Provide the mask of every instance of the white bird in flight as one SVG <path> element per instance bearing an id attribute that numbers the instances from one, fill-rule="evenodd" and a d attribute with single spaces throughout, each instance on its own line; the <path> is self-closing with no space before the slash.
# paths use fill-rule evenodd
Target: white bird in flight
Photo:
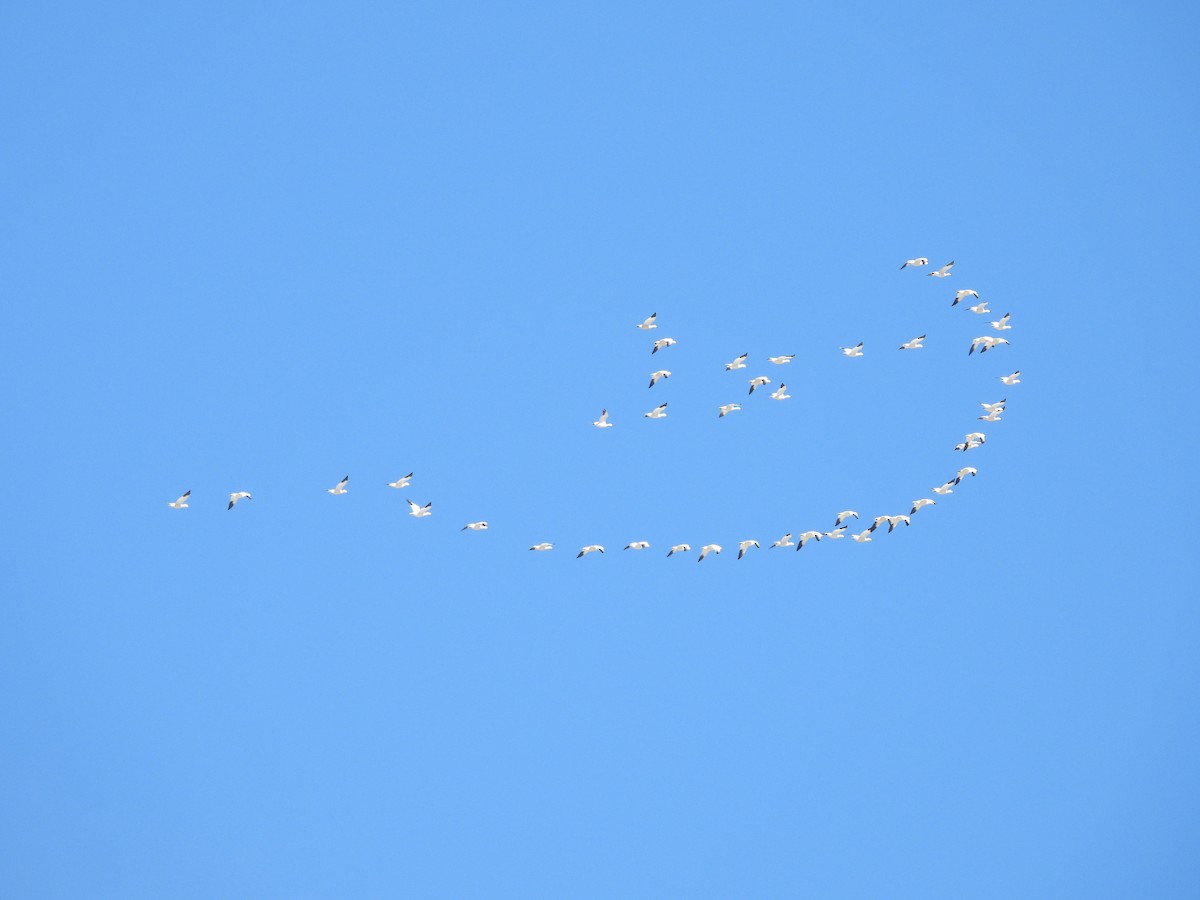
<path id="1" fill-rule="evenodd" d="M 652 350 L 652 355 L 656 353 L 661 349 L 675 345 L 677 341 L 671 338 L 664 338 L 655 341 Z"/>
<path id="2" fill-rule="evenodd" d="M 605 552 L 603 546 L 599 545 L 588 545 L 581 548 L 576 558 L 580 558 L 590 553 L 598 551 L 602 554 Z"/>
<path id="3" fill-rule="evenodd" d="M 348 493 L 346 486 L 348 482 L 348 474 L 334 487 L 326 490 L 329 493 L 335 495 L 340 495 Z"/>
<path id="4" fill-rule="evenodd" d="M 644 414 L 644 417 L 655 419 L 665 418 L 667 415 L 666 408 L 668 404 L 664 402 L 651 411 Z"/>
<path id="5" fill-rule="evenodd" d="M 955 306 L 968 297 L 973 297 L 978 300 L 980 298 L 977 291 L 969 289 L 957 290 L 955 298 L 952 302 L 952 307 Z"/>
<path id="6" fill-rule="evenodd" d="M 829 532 L 825 532 L 823 536 L 826 538 L 834 540 L 838 539 L 842 539 L 845 537 L 845 533 L 848 529 L 848 526 L 843 525 Z"/>
<path id="7" fill-rule="evenodd" d="M 821 532 L 810 530 L 800 534 L 797 543 L 797 551 L 803 548 L 805 544 L 812 540 L 821 541 L 823 536 Z"/>
<path id="8" fill-rule="evenodd" d="M 410 499 L 406 500 L 410 508 L 410 515 L 418 518 L 432 516 L 432 502 L 427 503 L 424 507 L 420 506 Z"/>
<path id="9" fill-rule="evenodd" d="M 252 499 L 251 493 L 242 491 L 244 492 L 237 492 L 229 494 L 229 502 L 226 510 L 231 510 L 241 499 Z"/>
<path id="10" fill-rule="evenodd" d="M 1006 312 L 998 321 L 994 321 L 990 323 L 993 328 L 998 331 L 1011 330 L 1012 326 L 1008 324 L 1011 316 L 1011 313 Z"/>
<path id="11" fill-rule="evenodd" d="M 655 322 L 657 314 L 653 313 L 641 323 L 635 326 L 639 329 L 644 330 L 648 330 L 656 328 L 657 326 Z"/>
<path id="12" fill-rule="evenodd" d="M 954 450 L 964 452 L 978 448 L 984 445 L 986 439 L 983 433 L 978 433 L 967 434 L 962 443 L 955 445 Z"/>
<path id="13" fill-rule="evenodd" d="M 480 531 L 488 529 L 488 523 L 485 521 L 480 521 L 478 522 L 471 522 L 464 526 L 461 530 L 465 530 Z"/>
<path id="14" fill-rule="evenodd" d="M 794 546 L 794 542 L 791 541 L 792 533 L 787 533 L 780 539 L 772 543 L 771 549 L 778 547 L 787 547 Z"/>
<path id="15" fill-rule="evenodd" d="M 543 542 L 534 545 L 529 548 L 530 551 L 548 551 L 553 549 L 553 544 L 550 542 Z"/>
<path id="16" fill-rule="evenodd" d="M 923 349 L 923 341 L 927 337 L 924 334 L 904 343 L 899 348 L 900 350 Z"/>
<path id="17" fill-rule="evenodd" d="M 991 312 L 987 305 L 988 301 L 986 300 L 968 308 L 969 311 L 977 315 L 990 314 Z"/>
<path id="18" fill-rule="evenodd" d="M 741 410 L 741 405 L 735 403 L 724 405 L 719 407 L 719 418 L 725 416 L 731 412 Z"/>
<path id="19" fill-rule="evenodd" d="M 774 364 L 779 365 L 790 363 L 795 358 L 795 354 L 785 355 L 781 356 L 769 357 L 767 361 Z"/>
<path id="20" fill-rule="evenodd" d="M 962 481 L 964 477 L 969 476 L 973 477 L 977 475 L 977 469 L 973 467 L 965 467 L 957 471 L 953 484 L 957 485 Z"/>
<path id="21" fill-rule="evenodd" d="M 758 387 L 771 383 L 769 378 L 766 376 L 758 376 L 749 380 L 750 387 L 749 394 L 753 394 Z"/>
<path id="22" fill-rule="evenodd" d="M 906 527 L 910 525 L 910 515 L 898 515 L 889 517 L 888 518 L 889 525 L 888 530 L 889 535 L 893 531 L 895 527 L 901 523 L 903 523 Z"/>
<path id="23" fill-rule="evenodd" d="M 188 508 L 187 500 L 190 496 L 190 489 L 176 499 L 174 502 L 168 502 L 168 506 L 175 509 L 181 509 Z"/>
<path id="24" fill-rule="evenodd" d="M 659 380 L 669 378 L 672 373 L 667 370 L 659 370 L 652 373 L 650 377 L 650 381 L 648 387 L 652 388 Z"/>
<path id="25" fill-rule="evenodd" d="M 792 396 L 786 393 L 786 384 L 781 383 L 776 391 L 772 392 L 770 396 L 775 400 L 783 400 L 790 399 Z"/>
<path id="26" fill-rule="evenodd" d="M 889 516 L 884 515 L 875 517 L 871 526 L 866 530 L 871 533 L 884 523 L 889 521 Z"/>
<path id="27" fill-rule="evenodd" d="M 842 525 L 844 521 L 851 517 L 858 519 L 859 515 L 856 511 L 850 510 L 838 512 L 835 523 L 835 528 Z"/>
<path id="28" fill-rule="evenodd" d="M 950 276 L 952 274 L 949 270 L 956 264 L 952 261 L 943 266 L 939 269 L 927 273 L 927 276 L 932 277 L 937 277 L 941 278 Z"/>
<path id="29" fill-rule="evenodd" d="M 690 552 L 692 547 L 685 543 L 683 544 L 673 545 L 670 549 L 667 555 L 669 557 L 677 553 Z"/>
<path id="30" fill-rule="evenodd" d="M 981 354 L 1001 344 L 1009 344 L 1008 339 L 986 336 L 986 335 L 975 338 L 972 343 L 968 355 L 972 355 L 978 345 L 980 349 Z"/>
<path id="31" fill-rule="evenodd" d="M 613 427 L 613 423 L 608 421 L 608 414 L 606 409 L 603 409 L 599 419 L 592 423 L 596 428 L 606 428 Z"/>
<path id="32" fill-rule="evenodd" d="M 697 561 L 700 562 L 709 554 L 720 554 L 723 548 L 717 544 L 710 544 L 701 546 L 701 551 Z"/>
<path id="33" fill-rule="evenodd" d="M 725 364 L 726 371 L 746 368 L 745 362 L 749 354 L 745 353 L 731 362 Z"/>
<path id="34" fill-rule="evenodd" d="M 982 421 L 991 422 L 997 422 L 1002 421 L 1001 416 L 1003 412 L 1003 409 L 996 409 L 988 412 L 986 415 L 978 416 L 977 419 Z"/>
<path id="35" fill-rule="evenodd" d="M 851 358 L 861 357 L 864 355 L 862 349 L 864 345 L 863 342 L 859 342 L 856 346 L 848 348 L 844 347 L 839 348 L 844 356 Z"/>
<path id="36" fill-rule="evenodd" d="M 746 540 L 739 542 L 739 551 L 737 559 L 741 559 L 751 547 L 758 548 L 760 547 L 759 543 L 754 540 Z"/>
<path id="37" fill-rule="evenodd" d="M 1004 410 L 1006 402 L 1006 398 L 993 403 L 981 402 L 980 405 L 986 412 L 990 413 L 997 410 L 1002 411 Z"/>
<path id="38" fill-rule="evenodd" d="M 624 550 L 640 550 L 649 549 L 650 545 L 649 541 L 634 541 L 625 546 Z"/>
<path id="39" fill-rule="evenodd" d="M 928 258 L 922 257 L 907 260 L 900 268 L 902 270 L 907 267 L 920 267 L 928 264 Z"/>
<path id="40" fill-rule="evenodd" d="M 873 541 L 870 535 L 870 529 L 857 533 L 851 534 L 850 537 L 855 541 L 860 543 Z"/>
<path id="41" fill-rule="evenodd" d="M 1007 376 L 1000 376 L 999 380 L 1008 387 L 1020 383 L 1019 375 L 1022 373 L 1018 370 Z"/>
<path id="42" fill-rule="evenodd" d="M 916 514 L 919 510 L 932 505 L 936 505 L 936 501 L 928 498 L 924 498 L 913 501 L 912 509 L 910 511 L 910 515 Z"/>
<path id="43" fill-rule="evenodd" d="M 387 483 L 388 487 L 399 489 L 409 486 L 414 473 L 410 472 L 409 474 L 400 478 L 393 482 Z"/>
<path id="44" fill-rule="evenodd" d="M 947 495 L 953 493 L 952 488 L 957 482 L 953 481 L 949 481 L 939 487 L 932 489 L 934 493 L 941 495 Z"/>

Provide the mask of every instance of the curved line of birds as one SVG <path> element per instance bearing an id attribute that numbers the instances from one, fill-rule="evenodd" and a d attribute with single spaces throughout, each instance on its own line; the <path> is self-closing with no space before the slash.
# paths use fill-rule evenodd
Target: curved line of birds
<path id="1" fill-rule="evenodd" d="M 919 511 L 938 502 L 930 498 L 920 498 L 913 501 L 909 514 L 875 516 L 871 525 L 860 532 L 849 533 L 849 519 L 860 520 L 860 514 L 854 510 L 838 511 L 832 531 L 810 530 L 794 536 L 790 532 L 773 542 L 768 549 L 796 547 L 797 552 L 811 541 L 835 540 L 847 537 L 858 543 L 870 542 L 874 533 L 885 525 L 889 534 L 902 524 L 907 527 Z M 973 298 L 977 303 L 965 308 L 976 315 L 993 314 L 975 289 L 956 290 L 952 308 Z M 954 477 L 931 491 L 941 496 L 949 495 L 964 479 L 978 475 L 976 467 L 966 466 L 957 470 Z M 1009 342 L 1006 338 L 986 334 L 972 339 L 968 352 L 969 357 L 978 349 L 981 354 Z M 994 402 L 980 402 L 985 414 L 976 418 L 991 423 L 1000 421 L 1007 402 L 1005 398 Z M 952 450 L 965 453 L 982 447 L 986 441 L 985 433 L 976 431 L 967 434 Z M 432 500 L 423 506 L 406 498 L 412 518 L 425 518 L 433 515 Z M 1007 312 L 989 324 L 995 332 L 1011 331 L 1011 314 Z M 254 499 L 249 491 L 237 491 L 229 494 L 227 510 L 232 510 L 240 501 Z M 922 334 L 901 344 L 898 349 L 904 351 L 923 349 L 926 335 Z M 701 545 L 697 562 L 710 555 L 719 555 L 724 549 L 719 543 Z M 767 375 L 749 378 L 749 395 L 773 382 Z M 725 365 L 725 371 L 745 370 L 749 353 L 744 353 Z M 855 346 L 838 348 L 846 358 L 864 357 L 864 341 Z M 955 261 L 926 273 L 927 277 L 943 278 L 951 276 Z M 666 337 L 653 341 L 651 356 L 676 344 L 676 340 Z M 666 419 L 668 402 L 664 402 L 643 415 L 649 419 Z M 385 486 L 401 490 L 410 486 L 415 473 L 411 472 Z M 651 373 L 648 387 L 652 388 L 661 380 L 671 378 L 671 371 L 660 369 Z M 761 548 L 758 540 L 739 541 L 739 561 L 753 548 Z M 635 327 L 644 332 L 657 328 L 657 313 L 653 313 Z M 605 407 L 593 426 L 603 430 L 614 426 Z M 1020 369 L 998 378 L 1006 387 L 1020 384 Z M 167 506 L 175 509 L 186 509 L 192 492 L 188 490 Z M 581 558 L 595 552 L 606 553 L 603 545 L 591 544 L 582 547 L 575 558 Z M 348 494 L 348 475 L 326 492 L 333 495 Z M 929 264 L 929 258 L 917 257 L 906 261 L 899 269 L 924 267 Z M 718 419 L 743 408 L 737 402 L 718 406 Z M 693 551 L 692 547 L 687 543 L 671 545 L 666 557 Z M 796 354 L 768 357 L 767 362 L 779 366 L 789 364 Z M 790 399 L 783 381 L 769 396 L 778 401 Z M 460 531 L 487 531 L 487 521 L 468 522 Z M 637 551 L 651 549 L 650 541 L 632 541 L 623 549 Z M 544 552 L 554 549 L 553 542 L 541 542 L 528 547 L 529 551 Z"/>

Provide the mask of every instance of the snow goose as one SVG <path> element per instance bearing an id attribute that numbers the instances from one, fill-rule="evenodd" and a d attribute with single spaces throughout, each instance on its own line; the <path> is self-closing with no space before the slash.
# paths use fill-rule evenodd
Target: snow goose
<path id="1" fill-rule="evenodd" d="M 977 419 L 982 421 L 991 422 L 998 422 L 1002 420 L 1001 417 L 1003 409 L 989 411 L 986 415 L 978 416 Z"/>
<path id="2" fill-rule="evenodd" d="M 862 357 L 863 355 L 863 342 L 859 342 L 856 346 L 848 348 L 844 347 L 839 348 L 844 356 L 851 358 Z"/>
<path id="3" fill-rule="evenodd" d="M 414 473 L 410 472 L 409 474 L 398 479 L 396 481 L 387 483 L 387 486 L 392 488 L 399 489 L 409 486 Z"/>
<path id="4" fill-rule="evenodd" d="M 957 305 L 962 301 L 968 297 L 973 297 L 978 300 L 980 298 L 977 291 L 969 289 L 957 290 L 955 298 L 952 302 L 952 307 Z"/>
<path id="5" fill-rule="evenodd" d="M 789 363 L 795 358 L 795 354 L 770 357 L 766 360 L 773 364 L 780 365 Z"/>
<path id="6" fill-rule="evenodd" d="M 923 349 L 923 342 L 927 336 L 924 334 L 902 344 L 898 349 L 902 350 Z"/>
<path id="7" fill-rule="evenodd" d="M 581 548 L 576 558 L 581 558 L 590 553 L 599 551 L 598 552 L 604 555 L 604 547 L 601 545 L 588 545 Z"/>
<path id="8" fill-rule="evenodd" d="M 750 389 L 749 390 L 749 394 L 753 394 L 758 387 L 771 383 L 769 378 L 766 376 L 759 376 L 749 380 Z"/>
<path id="9" fill-rule="evenodd" d="M 251 493 L 242 491 L 229 494 L 229 502 L 226 510 L 231 510 L 240 500 L 247 499 L 252 499 Z"/>
<path id="10" fill-rule="evenodd" d="M 903 523 L 906 527 L 910 525 L 910 515 L 898 515 L 894 516 L 888 517 L 888 524 L 889 522 L 888 533 L 890 534 L 898 524 Z"/>
<path id="11" fill-rule="evenodd" d="M 697 561 L 700 562 L 709 554 L 720 554 L 723 548 L 717 544 L 710 544 L 701 546 L 701 551 Z"/>
<path id="12" fill-rule="evenodd" d="M 664 402 L 654 409 L 644 414 L 644 417 L 654 419 L 658 419 L 665 418 L 667 415 L 666 408 L 668 404 Z"/>
<path id="13" fill-rule="evenodd" d="M 348 493 L 346 486 L 348 483 L 348 474 L 334 487 L 326 490 L 329 493 L 335 495 L 340 495 Z"/>
<path id="14" fill-rule="evenodd" d="M 821 541 L 823 536 L 821 532 L 810 530 L 799 535 L 797 543 L 797 551 L 803 548 L 805 544 L 812 540 Z"/>
<path id="15" fill-rule="evenodd" d="M 872 538 L 870 534 L 871 528 L 862 532 L 851 534 L 850 537 L 855 541 L 860 543 L 871 542 Z"/>
<path id="16" fill-rule="evenodd" d="M 837 514 L 835 524 L 835 528 L 842 525 L 844 521 L 851 517 L 858 519 L 859 515 L 856 511 L 850 510 L 845 510 Z"/>
<path id="17" fill-rule="evenodd" d="M 741 410 L 741 405 L 735 403 L 724 405 L 719 407 L 719 418 L 725 416 L 733 411 Z"/>
<path id="18" fill-rule="evenodd" d="M 965 452 L 970 450 L 977 449 L 983 445 L 983 442 L 969 440 L 956 444 L 953 448 L 954 451 L 958 451 Z"/>
<path id="19" fill-rule="evenodd" d="M 690 552 L 692 547 L 685 543 L 684 544 L 674 545 L 671 547 L 667 555 L 669 557 L 677 553 Z"/>
<path id="20" fill-rule="evenodd" d="M 548 551 L 553 549 L 553 544 L 550 542 L 543 542 L 534 545 L 529 548 L 530 551 Z"/>
<path id="21" fill-rule="evenodd" d="M 613 423 L 608 421 L 608 414 L 606 409 L 603 409 L 600 418 L 591 424 L 598 428 L 608 428 L 613 427 Z"/>
<path id="22" fill-rule="evenodd" d="M 1007 376 L 1000 376 L 999 380 L 1007 386 L 1012 386 L 1020 383 L 1019 375 L 1022 373 L 1018 370 Z"/>
<path id="23" fill-rule="evenodd" d="M 748 356 L 748 353 L 744 353 L 731 362 L 725 364 L 725 370 L 728 371 L 747 368 L 745 362 Z"/>
<path id="24" fill-rule="evenodd" d="M 933 492 L 944 496 L 953 493 L 952 486 L 958 482 L 952 481 L 947 482 L 941 486 L 933 488 Z"/>
<path id="25" fill-rule="evenodd" d="M 770 394 L 770 397 L 775 400 L 783 400 L 790 399 L 792 396 L 786 393 L 786 384 L 781 383 L 778 389 Z"/>
<path id="26" fill-rule="evenodd" d="M 641 323 L 635 326 L 639 329 L 644 330 L 648 330 L 656 328 L 657 326 L 655 322 L 657 314 L 653 313 Z"/>
<path id="27" fill-rule="evenodd" d="M 980 349 L 981 354 L 1001 344 L 1006 344 L 1010 343 L 1007 339 L 988 336 L 982 336 L 974 339 L 971 345 L 968 355 L 972 355 L 978 345 Z"/>
<path id="28" fill-rule="evenodd" d="M 953 260 L 943 266 L 939 269 L 927 273 L 927 277 L 948 277 L 952 274 L 950 270 L 955 264 Z"/>
<path id="29" fill-rule="evenodd" d="M 969 476 L 973 477 L 977 475 L 977 469 L 973 467 L 965 467 L 957 471 L 953 484 L 957 485 L 962 481 L 964 477 Z"/>
<path id="30" fill-rule="evenodd" d="M 929 506 L 936 505 L 936 501 L 928 498 L 923 498 L 914 501 L 909 515 L 915 515 L 919 510 Z"/>
<path id="31" fill-rule="evenodd" d="M 406 500 L 410 508 L 410 515 L 418 518 L 432 516 L 432 501 L 422 507 L 410 499 Z"/>
<path id="32" fill-rule="evenodd" d="M 759 543 L 754 540 L 746 540 L 739 542 L 739 551 L 737 559 L 741 559 L 751 547 L 758 548 L 760 547 Z"/>
<path id="33" fill-rule="evenodd" d="M 907 267 L 920 267 L 928 264 L 928 258 L 920 257 L 907 260 L 900 268 L 900 271 Z"/>
<path id="34" fill-rule="evenodd" d="M 993 321 L 990 323 L 992 328 L 998 331 L 1011 330 L 1012 326 L 1008 323 L 1011 317 L 1011 313 L 1007 312 L 997 321 Z"/>
<path id="35" fill-rule="evenodd" d="M 967 308 L 971 312 L 978 315 L 986 314 L 990 314 L 991 312 L 987 305 L 988 301 L 981 301 L 980 303 Z"/>
<path id="36" fill-rule="evenodd" d="M 649 541 L 634 541 L 626 545 L 625 550 L 642 550 L 649 549 L 650 545 Z"/>
<path id="37" fill-rule="evenodd" d="M 478 522 L 472 522 L 465 525 L 461 530 L 483 531 L 488 529 L 488 523 L 485 521 L 480 521 Z"/>
<path id="38" fill-rule="evenodd" d="M 1003 412 L 1006 402 L 1006 398 L 993 403 L 981 402 L 980 405 L 986 412 L 990 413 L 998 410 Z"/>
<path id="39" fill-rule="evenodd" d="M 771 549 L 778 547 L 788 547 L 793 546 L 795 542 L 791 541 L 792 533 L 787 533 L 780 539 L 772 543 Z"/>
<path id="40" fill-rule="evenodd" d="M 868 532 L 872 532 L 878 528 L 883 524 L 889 521 L 889 516 L 884 515 L 875 517 L 871 526 L 867 530 Z"/>
<path id="41" fill-rule="evenodd" d="M 660 350 L 674 345 L 678 342 L 671 338 L 665 338 L 654 341 L 652 355 L 658 352 Z"/>
<path id="42" fill-rule="evenodd" d="M 184 493 L 176 500 L 172 502 L 168 502 L 168 506 L 174 509 L 181 509 L 188 508 L 188 504 L 187 501 L 190 496 L 190 489 Z"/>
<path id="43" fill-rule="evenodd" d="M 661 379 L 669 378 L 672 373 L 667 370 L 659 370 L 652 373 L 650 377 L 650 381 L 648 387 L 651 388 Z"/>
<path id="44" fill-rule="evenodd" d="M 843 539 L 848 528 L 848 526 L 842 525 L 844 526 L 837 527 L 830 532 L 824 532 L 824 537 L 832 540 Z"/>

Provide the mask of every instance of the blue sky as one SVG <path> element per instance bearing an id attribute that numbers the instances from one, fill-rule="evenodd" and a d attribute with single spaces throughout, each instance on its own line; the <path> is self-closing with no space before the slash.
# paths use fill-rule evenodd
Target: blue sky
<path id="1" fill-rule="evenodd" d="M 5 565 L 0 573 L 1 883 L 12 897 L 1193 897 L 1200 882 L 1196 570 L 1186 515 L 1194 505 L 1190 274 L 1197 241 L 1196 12 L 1184 4 L 800 7 L 788 4 L 167 5 L 10 4 L 1 21 L 4 346 Z M 981 472 L 897 534 L 768 552 L 783 532 L 829 527 L 838 509 L 897 514 L 965 463 L 950 447 L 977 424 L 978 403 L 1008 397 L 1008 413 L 967 461 Z M 981 319 L 948 304 L 966 286 L 1013 315 L 1012 346 L 967 358 Z M 654 356 L 635 324 L 653 311 L 677 345 Z M 745 377 L 785 378 L 793 400 L 746 398 Z M 958 266 L 941 282 L 897 266 L 917 254 Z M 672 542 L 726 546 L 715 559 L 664 558 Z M 404 496 L 435 504 L 430 520 L 407 518 Z M 731 549 L 751 537 L 765 546 L 739 563 Z M 722 364 L 745 351 L 754 371 L 725 373 Z M 922 332 L 928 349 L 903 355 L 893 348 Z M 868 355 L 846 361 L 836 349 L 862 340 Z M 575 560 L 577 547 L 595 541 L 610 552 Z M 1006 390 L 995 378 L 1017 367 L 1024 383 Z M 747 408 L 720 421 L 715 406 L 736 400 Z M 404 493 L 382 485 L 414 470 Z M 604 405 L 617 426 L 590 427 Z M 164 505 L 191 488 L 190 510 Z M 324 493 L 349 473 L 349 496 Z M 667 421 L 641 418 L 665 399 Z M 646 390 L 660 364 L 674 377 Z M 226 512 L 233 490 L 255 498 Z M 781 370 L 762 360 L 797 353 Z"/>

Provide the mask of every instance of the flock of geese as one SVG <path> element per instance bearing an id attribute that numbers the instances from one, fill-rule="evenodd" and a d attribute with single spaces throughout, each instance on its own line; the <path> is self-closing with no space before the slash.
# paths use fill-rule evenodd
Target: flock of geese
<path id="1" fill-rule="evenodd" d="M 888 535 L 900 525 L 908 527 L 918 511 L 937 504 L 933 498 L 920 498 L 913 501 L 907 514 L 875 516 L 869 526 L 858 532 L 851 532 L 850 520 L 861 521 L 857 510 L 838 511 L 831 531 L 811 530 L 794 535 L 790 532 L 770 544 L 769 549 L 794 547 L 799 552 L 808 542 L 849 538 L 858 543 L 872 542 L 874 533 L 885 526 Z M 940 496 L 949 495 L 965 478 L 977 476 L 976 467 L 964 466 L 943 484 L 931 490 Z M 973 339 L 968 350 L 970 356 L 978 349 L 981 355 L 1009 342 L 1006 338 L 985 334 Z M 977 316 L 992 313 L 974 289 L 957 290 L 951 307 L 972 298 L 980 302 L 966 308 Z M 985 433 L 977 431 L 966 434 L 952 449 L 964 453 L 981 448 L 987 442 Z M 979 403 L 985 413 L 977 419 L 991 423 L 1000 421 L 1008 400 Z M 426 519 L 434 514 L 432 501 L 422 505 L 408 498 L 409 516 Z M 1011 331 L 1011 314 L 1007 312 L 989 324 L 995 332 Z M 922 334 L 899 345 L 899 351 L 923 350 L 926 335 Z M 749 395 L 773 382 L 767 375 L 759 375 L 748 379 Z M 722 545 L 712 543 L 701 545 L 697 561 L 722 553 Z M 725 364 L 725 371 L 746 370 L 749 354 L 745 353 Z M 240 501 L 253 499 L 249 491 L 238 491 L 229 493 L 227 510 L 232 510 Z M 737 559 L 742 559 L 751 549 L 762 549 L 757 539 L 739 541 Z M 864 357 L 864 341 L 853 346 L 838 348 L 846 358 Z M 651 355 L 676 345 L 676 340 L 667 336 L 653 341 Z M 927 273 L 928 277 L 949 278 L 956 262 L 952 261 Z M 666 419 L 668 402 L 664 402 L 644 414 L 645 419 Z M 347 475 L 326 492 L 334 496 L 347 495 L 349 479 Z M 605 552 L 604 545 L 590 543 L 580 549 L 575 558 Z M 652 388 L 660 381 L 672 377 L 670 370 L 660 369 L 651 373 L 648 386 Z M 657 314 L 653 313 L 635 327 L 643 332 L 658 328 Z M 606 407 L 593 425 L 600 430 L 614 427 Z M 385 485 L 395 490 L 410 487 L 413 472 Z M 1007 388 L 1020 383 L 1020 369 L 998 378 Z M 930 263 L 928 258 L 918 257 L 904 261 L 900 269 L 924 267 Z M 167 505 L 176 510 L 189 508 L 189 490 Z M 767 357 L 767 362 L 777 366 L 787 365 L 795 359 L 795 354 Z M 693 552 L 690 544 L 683 543 L 670 546 L 667 557 Z M 738 402 L 718 406 L 719 419 L 743 408 Z M 782 381 L 769 396 L 778 401 L 791 399 Z M 460 531 L 487 531 L 488 521 L 467 522 Z M 651 542 L 640 540 L 627 543 L 625 550 L 641 551 L 651 549 Z M 544 552 L 554 550 L 553 542 L 541 542 L 528 547 L 529 551 Z"/>

